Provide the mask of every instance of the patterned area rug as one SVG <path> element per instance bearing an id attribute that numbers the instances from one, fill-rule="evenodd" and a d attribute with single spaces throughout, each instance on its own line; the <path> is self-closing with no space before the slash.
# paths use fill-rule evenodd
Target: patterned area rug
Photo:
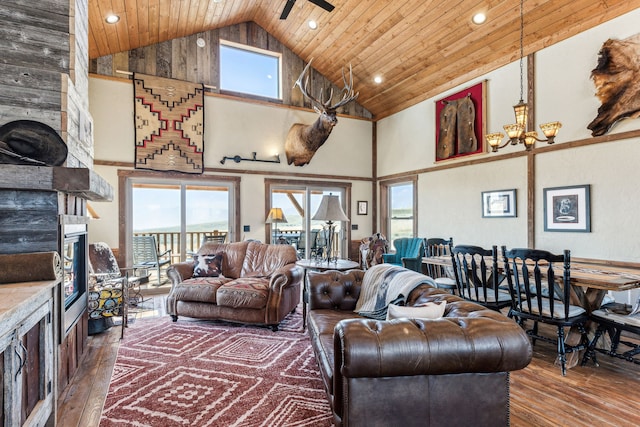
<path id="1" fill-rule="evenodd" d="M 203 173 L 204 129 L 204 88 L 202 84 L 198 84 L 136 73 L 133 78 L 135 99 L 136 168 L 163 171 L 176 171 L 186 173 Z"/>
<path id="2" fill-rule="evenodd" d="M 167 317 L 138 320 L 128 328 L 121 343 L 101 419 L 100 426 L 233 426 L 331 426 L 331 414 L 308 336 L 302 329 L 300 308 L 285 320 L 277 333 L 265 328 L 235 325 L 219 322 L 180 320 L 175 324 Z"/>

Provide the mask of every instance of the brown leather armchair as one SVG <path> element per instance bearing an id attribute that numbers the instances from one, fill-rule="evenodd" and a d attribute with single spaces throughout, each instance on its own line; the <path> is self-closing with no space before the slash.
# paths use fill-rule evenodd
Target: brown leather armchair
<path id="1" fill-rule="evenodd" d="M 301 285 L 304 271 L 295 265 L 297 258 L 296 250 L 291 245 L 270 245 L 252 241 L 225 243 L 205 242 L 195 255 L 197 261 L 184 262 L 171 265 L 167 270 L 167 275 L 171 281 L 172 286 L 166 301 L 167 312 L 175 322 L 179 316 L 224 320 L 233 322 L 268 325 L 277 330 L 279 323 L 300 303 Z M 204 265 L 218 255 L 222 263 L 212 270 L 212 275 L 205 274 L 194 278 L 194 271 L 199 263 Z"/>
<path id="2" fill-rule="evenodd" d="M 403 318 L 387 321 L 363 318 L 353 312 L 360 293 L 364 272 L 360 270 L 345 272 L 308 272 L 310 292 L 308 330 L 329 401 L 333 408 L 335 426 L 496 426 L 509 424 L 509 371 L 521 369 L 527 366 L 532 356 L 531 346 L 526 334 L 516 322 L 499 313 L 427 285 L 419 285 L 408 296 L 406 306 L 413 306 L 428 302 L 447 301 L 444 316 L 433 321 Z"/>

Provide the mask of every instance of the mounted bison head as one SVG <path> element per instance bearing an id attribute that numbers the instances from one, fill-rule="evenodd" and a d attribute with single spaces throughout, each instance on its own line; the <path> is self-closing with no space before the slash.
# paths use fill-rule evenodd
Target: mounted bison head
<path id="1" fill-rule="evenodd" d="M 348 83 L 343 70 L 342 74 L 344 85 L 341 98 L 337 103 L 330 105 L 333 95 L 333 88 L 329 93 L 327 100 L 323 100 L 324 89 L 320 93 L 320 100 L 308 94 L 308 87 L 309 77 L 307 73 L 311 64 L 311 60 L 298 78 L 294 85 L 299 87 L 304 97 L 310 100 L 314 109 L 319 115 L 318 119 L 311 125 L 307 125 L 299 123 L 293 124 L 288 133 L 285 144 L 285 151 L 288 165 L 303 166 L 309 163 L 317 150 L 322 146 L 329 136 L 333 128 L 337 124 L 336 109 L 358 98 L 359 93 L 354 93 L 352 71 L 350 66 Z"/>
<path id="2" fill-rule="evenodd" d="M 624 40 L 617 40 L 609 39 L 604 43 L 599 55 L 597 67 L 592 71 L 591 75 L 596 87 L 596 95 L 600 100 L 602 104 L 599 108 L 597 117 L 587 126 L 592 132 L 592 136 L 598 136 L 607 133 L 616 122 L 625 118 L 637 118 L 640 114 L 640 58 L 640 34 Z"/>

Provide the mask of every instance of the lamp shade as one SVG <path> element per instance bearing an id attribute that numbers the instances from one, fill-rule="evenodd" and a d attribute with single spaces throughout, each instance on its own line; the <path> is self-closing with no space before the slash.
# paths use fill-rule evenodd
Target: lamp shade
<path id="1" fill-rule="evenodd" d="M 330 195 L 323 195 L 320 205 L 314 216 L 313 215 L 312 220 L 335 221 L 350 221 L 346 214 L 344 212 L 341 206 L 340 201 L 338 196 L 333 195 L 329 194 Z"/>
<path id="2" fill-rule="evenodd" d="M 271 208 L 268 215 L 266 220 L 265 223 L 286 223 L 288 222 L 281 208 Z"/>

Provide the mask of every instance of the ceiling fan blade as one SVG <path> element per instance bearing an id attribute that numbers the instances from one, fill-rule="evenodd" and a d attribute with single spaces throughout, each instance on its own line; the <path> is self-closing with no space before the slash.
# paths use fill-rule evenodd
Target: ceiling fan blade
<path id="1" fill-rule="evenodd" d="M 324 0 L 308 0 L 312 3 L 324 9 L 329 12 L 331 12 L 334 8 L 334 6 L 326 1 Z"/>
<path id="2" fill-rule="evenodd" d="M 285 20 L 288 16 L 294 5 L 296 0 L 287 0 L 287 1 L 280 17 L 281 20 Z"/>

